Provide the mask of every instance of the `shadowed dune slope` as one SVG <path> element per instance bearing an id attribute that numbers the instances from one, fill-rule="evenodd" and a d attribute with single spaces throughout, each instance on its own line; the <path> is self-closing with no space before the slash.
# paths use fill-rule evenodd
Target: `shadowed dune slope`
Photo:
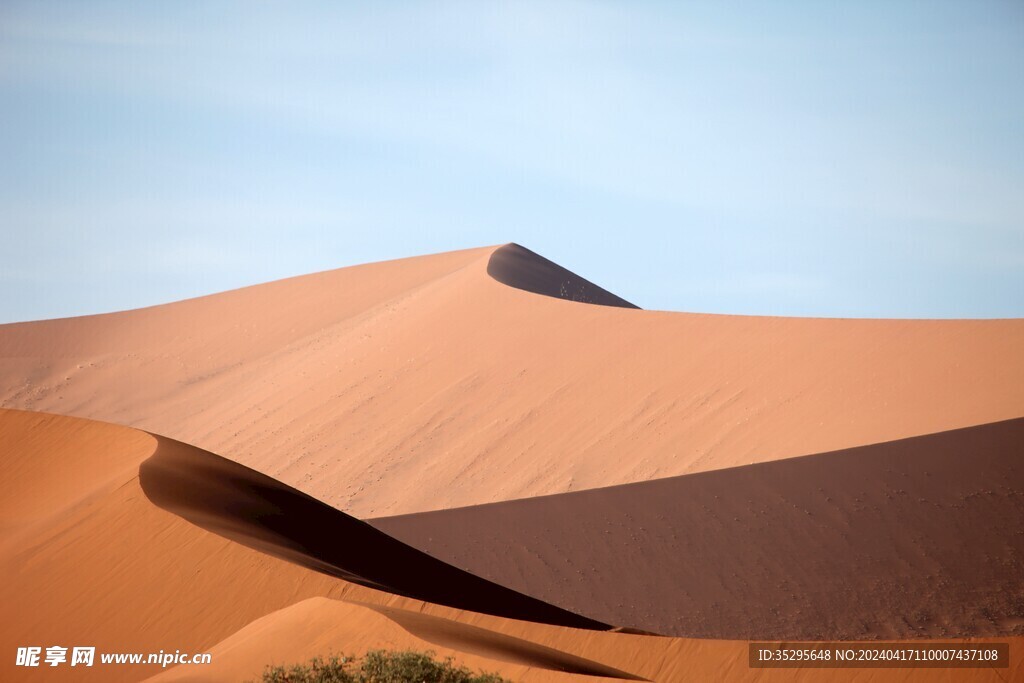
<path id="1" fill-rule="evenodd" d="M 504 585 L 604 621 L 677 636 L 767 639 L 865 639 L 1024 635 L 1024 418 L 853 449 L 649 482 L 459 509 L 372 520 L 376 527 L 439 558 Z"/>
<path id="2" fill-rule="evenodd" d="M 487 266 L 487 273 L 496 280 L 511 287 L 535 293 L 576 302 L 635 309 L 639 307 L 611 293 L 549 260 L 517 244 L 512 243 L 498 248 L 490 255 Z"/>
<path id="3" fill-rule="evenodd" d="M 508 245 L 341 269 L 124 313 L 0 326 L 0 406 L 75 415 L 132 426 L 184 441 L 249 466 L 360 518 L 447 508 L 627 483 L 817 453 L 1024 416 L 1024 321 L 826 320 L 683 314 L 576 303 L 508 286 L 488 274 L 488 269 L 558 289 L 565 280 L 556 267 L 524 249 Z"/>
<path id="4" fill-rule="evenodd" d="M 490 582 L 442 562 L 391 537 L 366 524 L 273 479 L 217 455 L 158 438 L 161 446 L 138 469 L 142 489 L 153 503 L 209 531 L 286 560 L 355 583 L 386 592 L 455 608 L 523 620 L 573 627 L 607 630 L 610 626 L 574 614 Z"/>
<path id="5" fill-rule="evenodd" d="M 140 681 L 161 672 L 156 665 L 35 668 L 15 667 L 12 652 L 21 646 L 95 646 L 99 652 L 147 653 L 160 651 L 214 652 L 214 663 L 207 674 L 197 668 L 168 670 L 168 675 L 189 675 L 193 681 L 240 681 L 260 671 L 264 664 L 283 663 L 292 656 L 345 652 L 360 655 L 366 648 L 430 647 L 468 666 L 498 671 L 510 679 L 526 683 L 582 681 L 595 678 L 545 668 L 606 667 L 656 681 L 736 680 L 741 681 L 827 680 L 834 681 L 1004 681 L 995 671 L 750 671 L 745 642 L 654 637 L 538 624 L 457 610 L 370 590 L 258 551 L 208 531 L 152 503 L 139 484 L 138 467 L 159 449 L 195 450 L 190 446 L 130 429 L 66 417 L 0 409 L 0 447 L 4 492 L 26 503 L 29 514 L 9 514 L 18 506 L 1 507 L 5 536 L 0 548 L 0 599 L 5 617 L 0 627 L 0 681 Z M 60 483 L 41 508 L 31 508 L 31 492 L 39 479 Z M 1001 673 L 1010 679 L 1020 674 L 1024 639 L 1010 637 L 1013 669 Z M 360 603 L 359 607 L 332 600 L 308 599 L 326 596 Z"/>
<path id="6" fill-rule="evenodd" d="M 5 494 L 1 520 L 5 533 L 0 546 L 0 598 L 5 617 L 0 628 L 0 649 L 12 656 L 0 659 L 0 681 L 52 680 L 55 675 L 81 681 L 132 681 L 154 675 L 160 668 L 146 665 L 61 669 L 15 667 L 13 653 L 18 646 L 95 646 L 98 652 L 201 652 L 264 615 L 312 596 L 343 597 L 455 619 L 478 619 L 482 616 L 375 591 L 308 569 L 297 544 L 309 541 L 309 534 L 292 539 L 268 538 L 268 529 L 283 529 L 272 519 L 258 517 L 275 512 L 246 498 L 255 486 L 237 477 L 219 490 L 205 485 L 203 493 L 228 496 L 237 515 L 254 515 L 253 520 L 217 518 L 221 533 L 212 533 L 152 503 L 139 482 L 138 470 L 144 462 L 190 462 L 208 455 L 189 446 L 132 429 L 63 416 L 0 409 L 0 451 L 5 461 L 0 473 Z M 300 565 L 224 538 L 223 533 L 246 538 L 249 545 L 290 544 L 290 554 Z M 148 488 L 175 487 L 151 468 Z M 47 515 L 32 506 L 37 492 L 45 489 Z M 343 536 L 330 539 L 352 551 Z M 372 557 L 373 547 L 354 548 Z M 52 490 L 38 485 L 48 481 L 56 483 Z"/>

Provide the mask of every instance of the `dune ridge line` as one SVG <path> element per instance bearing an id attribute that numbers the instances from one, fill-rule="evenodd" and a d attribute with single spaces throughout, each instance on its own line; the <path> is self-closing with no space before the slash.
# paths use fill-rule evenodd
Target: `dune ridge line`
<path id="1" fill-rule="evenodd" d="M 367 521 L 388 534 L 484 577 L 591 617 L 673 636 L 745 639 L 827 640 L 1024 635 L 1024 450 L 1024 418 L 837 451 L 617 486 Z"/>
<path id="2" fill-rule="evenodd" d="M 703 315 L 578 304 L 507 286 L 487 273 L 489 263 L 523 250 L 506 245 L 338 269 L 124 313 L 0 326 L 0 406 L 81 416 L 130 426 L 181 440 L 258 470 L 360 518 L 410 513 L 634 482 L 836 449 L 1024 416 L 1024 321 L 835 320 Z M 524 272 L 540 257 L 517 258 Z"/>
<path id="3" fill-rule="evenodd" d="M 561 266 L 516 243 L 510 243 L 494 249 L 487 262 L 487 273 L 496 280 L 508 286 L 542 295 L 575 302 L 605 306 L 636 309 L 640 307 L 625 300 Z"/>
<path id="4" fill-rule="evenodd" d="M 156 435 L 159 443 L 155 453 L 139 466 L 139 482 L 147 497 L 157 506 L 174 513 L 196 525 L 244 545 L 352 583 L 435 604 L 514 619 L 585 629 L 607 630 L 612 627 L 506 588 L 443 562 L 397 540 L 367 524 L 263 474 L 212 453 L 193 448 L 180 448 L 175 441 Z"/>

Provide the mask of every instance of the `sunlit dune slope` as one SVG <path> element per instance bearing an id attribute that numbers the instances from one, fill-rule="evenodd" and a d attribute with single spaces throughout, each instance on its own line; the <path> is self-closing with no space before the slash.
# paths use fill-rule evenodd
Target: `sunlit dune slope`
<path id="1" fill-rule="evenodd" d="M 255 546 L 268 539 L 250 531 L 261 522 L 254 507 L 231 507 L 237 523 L 226 529 L 226 511 L 220 510 L 218 534 L 205 529 L 210 519 L 186 519 L 153 503 L 139 481 L 138 468 L 155 457 L 198 452 L 190 446 L 130 429 L 59 416 L 0 410 L 0 452 L 4 453 L 3 487 L 11 494 L 1 509 L 4 535 L 0 553 L 0 600 L 6 616 L 0 629 L 0 649 L 11 654 L 17 646 L 95 646 L 101 652 L 213 651 L 216 660 L 209 673 L 191 680 L 239 681 L 270 664 L 301 656 L 341 651 L 359 655 L 365 647 L 429 647 L 471 666 L 499 671 L 517 682 L 593 680 L 558 670 L 620 672 L 658 681 L 717 680 L 835 680 L 844 681 L 965 680 L 964 672 L 915 671 L 765 672 L 748 670 L 746 643 L 655 637 L 537 624 L 445 608 L 360 587 L 248 547 L 221 534 L 231 534 Z M 161 672 L 157 666 L 95 666 L 91 668 L 18 668 L 13 657 L 0 661 L 0 681 L 137 681 Z M 1013 638 L 1014 669 L 1003 673 L 1011 677 L 1020 671 L 1022 639 Z M 38 505 L 33 501 L 44 479 L 60 484 Z M 966 678 L 975 680 L 1001 680 L 991 671 L 976 671 Z M 359 602 L 358 606 L 312 599 L 324 596 Z M 193 668 L 174 673 L 197 674 Z"/>
<path id="2" fill-rule="evenodd" d="M 267 665 L 285 666 L 305 662 L 316 656 L 355 656 L 373 649 L 432 651 L 439 657 L 452 657 L 472 668 L 498 672 L 514 680 L 580 681 L 635 680 L 639 678 L 589 660 L 532 642 L 483 628 L 417 612 L 320 598 L 311 598 L 257 620 L 212 648 L 213 667 L 180 666 L 154 677 L 150 683 L 233 681 L 256 679 Z"/>
<path id="3" fill-rule="evenodd" d="M 678 636 L 822 640 L 1024 635 L 1024 419 L 1019 419 L 847 450 L 621 486 L 458 509 L 371 520 L 375 526 L 450 563 L 523 592 L 607 622 Z"/>
<path id="4" fill-rule="evenodd" d="M 581 303 L 539 293 L 561 293 L 565 272 L 513 245 L 386 262 L 300 277 L 167 305 L 114 314 L 0 326 L 0 406 L 59 412 L 135 426 L 185 441 L 248 465 L 360 517 L 416 512 L 619 484 L 834 450 L 1024 416 L 1024 320 L 930 321 L 789 319 L 657 312 Z M 508 286 L 487 273 L 497 267 Z"/>
<path id="5" fill-rule="evenodd" d="M 309 538 L 275 539 L 254 532 L 275 514 L 297 527 L 302 521 L 293 508 L 269 509 L 282 499 L 272 496 L 262 508 L 239 492 L 232 499 L 230 489 L 239 479 L 228 481 L 219 500 L 226 505 L 217 520 L 192 518 L 218 528 L 216 534 L 153 503 L 139 482 L 139 467 L 154 459 L 179 463 L 212 455 L 179 443 L 126 428 L 59 416 L 0 409 L 0 452 L 4 453 L 3 488 L 9 495 L 2 510 L 5 533 L 0 551 L 0 599 L 6 617 L 0 627 L 0 649 L 13 655 L 0 661 L 0 680 L 49 680 L 53 670 L 14 667 L 13 653 L 18 646 L 95 646 L 101 652 L 202 651 L 262 615 L 311 596 L 342 596 L 420 611 L 433 609 L 451 618 L 463 613 L 363 588 L 248 547 L 225 537 L 230 535 L 280 555 L 273 545 L 292 541 L 293 549 Z M 137 680 L 154 672 L 146 667 L 109 666 L 74 670 L 75 680 Z M 365 564 L 377 550 L 357 543 L 367 539 L 335 525 L 324 529 L 336 546 Z M 62 484 L 48 494 L 47 515 L 40 515 L 32 493 L 41 480 Z M 173 493 L 173 483 L 159 481 L 161 472 L 148 472 L 149 489 L 168 487 L 158 493 L 162 505 Z M 410 579 L 432 575 L 404 557 Z M 62 472 L 92 472 L 107 471 L 111 476 L 67 478 Z M 192 481 L 176 492 L 187 500 Z M 441 591 L 457 587 L 450 575 Z"/>
<path id="6" fill-rule="evenodd" d="M 0 596 L 6 617 L 0 629 L 0 649 L 12 655 L 0 662 L 0 680 L 132 681 L 158 673 L 156 665 L 31 668 L 14 666 L 16 647 L 93 646 L 101 653 L 203 652 L 254 620 L 311 596 L 336 596 L 359 601 L 361 606 L 335 602 L 329 629 L 322 620 L 303 617 L 304 631 L 290 624 L 278 644 L 304 642 L 294 650 L 300 654 L 322 639 L 304 640 L 310 628 L 322 627 L 353 655 L 372 648 L 428 643 L 405 634 L 407 629 L 421 633 L 458 660 L 502 670 L 520 681 L 566 680 L 563 671 L 631 679 L 637 677 L 605 664 L 523 640 L 537 624 L 452 609 L 355 585 L 334 576 L 383 586 L 392 578 L 409 593 L 424 592 L 457 602 L 554 621 L 589 623 L 503 589 L 488 590 L 486 582 L 453 569 L 447 572 L 370 527 L 234 463 L 182 443 L 123 427 L 54 415 L 0 409 L 0 452 L 4 454 L 2 523 L 5 532 L 0 550 Z M 279 651 L 263 647 L 246 663 L 257 673 Z M 493 627 L 524 630 L 520 635 L 504 635 Z M 55 481 L 56 487 L 38 487 L 43 481 Z M 197 681 L 209 679 L 199 669 Z"/>
<path id="7" fill-rule="evenodd" d="M 0 680 L 50 680 L 71 671 L 16 668 L 13 653 L 18 646 L 94 646 L 108 652 L 199 651 L 260 616 L 307 596 L 343 594 L 343 582 L 260 553 L 205 531 L 150 503 L 138 483 L 138 466 L 158 449 L 158 439 L 136 430 L 63 417 L 0 410 L 0 451 L 4 458 L 2 489 L 31 502 L 34 489 L 48 489 L 50 516 L 22 515 L 18 506 L 4 505 L 3 522 L 8 532 L 0 553 L 0 599 L 5 617 L 0 628 L 0 647 L 6 654 L 0 661 Z M 74 672 L 75 680 L 140 680 L 147 667 L 110 666 Z M 40 484 L 57 479 L 64 485 L 50 489 Z M 66 473 L 82 473 L 86 476 L 67 477 Z"/>
<path id="8" fill-rule="evenodd" d="M 475 625 L 417 612 L 312 598 L 263 617 L 211 648 L 214 664 L 200 671 L 195 667 L 178 667 L 154 677 L 147 683 L 232 683 L 255 679 L 263 667 L 262 662 L 281 666 L 305 661 L 314 656 L 361 652 L 370 649 L 400 649 L 433 650 L 440 657 L 451 656 L 468 666 L 496 672 L 517 682 L 549 681 L 556 683 L 623 680 L 609 670 L 606 677 L 555 671 L 561 665 L 572 671 L 595 665 L 592 656 L 660 683 L 703 683 L 707 681 L 747 681 L 760 683 L 805 682 L 893 683 L 987 681 L 994 683 L 1017 679 L 1024 670 L 1020 654 L 1024 654 L 1024 638 L 1010 638 L 1011 668 L 1005 669 L 750 669 L 746 642 L 669 638 L 569 629 L 475 616 Z"/>

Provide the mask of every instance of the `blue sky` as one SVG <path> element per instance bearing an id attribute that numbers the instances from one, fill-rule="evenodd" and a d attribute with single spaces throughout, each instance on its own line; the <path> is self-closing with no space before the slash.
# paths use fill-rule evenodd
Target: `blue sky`
<path id="1" fill-rule="evenodd" d="M 869 317 L 1024 317 L 1024 4 L 1017 2 L 711 3 L 547 2 L 532 3 L 105 3 L 3 2 L 0 18 L 0 322 L 101 312 L 159 303 L 303 273 L 371 261 L 516 240 L 645 308 L 732 313 Z"/>

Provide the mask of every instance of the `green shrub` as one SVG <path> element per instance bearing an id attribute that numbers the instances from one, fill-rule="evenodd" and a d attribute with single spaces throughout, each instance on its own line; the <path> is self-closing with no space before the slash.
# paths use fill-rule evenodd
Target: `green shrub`
<path id="1" fill-rule="evenodd" d="M 497 674 L 485 673 L 474 674 L 468 669 L 454 664 L 450 657 L 443 661 L 436 661 L 433 652 L 397 651 L 371 650 L 360 660 L 344 657 L 332 657 L 325 660 L 318 657 L 305 664 L 297 664 L 290 667 L 268 667 L 263 674 L 262 683 L 509 683 Z"/>
<path id="2" fill-rule="evenodd" d="M 262 683 L 357 683 L 357 679 L 354 674 L 346 670 L 351 661 L 344 657 L 332 657 L 326 660 L 316 657 L 306 664 L 296 664 L 288 668 L 279 666 L 275 667 L 267 667 L 263 674 Z"/>

